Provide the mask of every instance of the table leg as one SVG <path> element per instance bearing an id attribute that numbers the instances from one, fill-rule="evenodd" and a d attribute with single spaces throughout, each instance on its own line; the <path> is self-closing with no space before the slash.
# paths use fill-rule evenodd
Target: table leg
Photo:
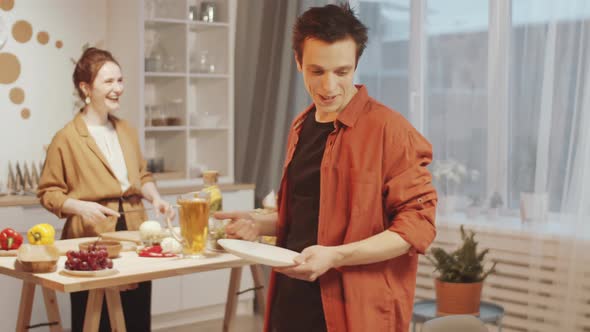
<path id="1" fill-rule="evenodd" d="M 105 290 L 106 298 L 111 328 L 113 332 L 126 332 L 125 322 L 119 289 L 117 288 L 109 288 Z"/>
<path id="2" fill-rule="evenodd" d="M 264 282 L 264 278 L 262 268 L 260 265 L 251 265 L 250 267 L 253 280 L 254 284 L 258 310 L 263 313 L 265 312 L 265 294 L 264 287 L 265 283 Z"/>
<path id="3" fill-rule="evenodd" d="M 236 267 L 231 269 L 230 280 L 228 288 L 227 300 L 226 304 L 225 311 L 223 326 L 223 332 L 227 332 L 230 331 L 232 324 L 235 319 L 236 312 L 238 301 L 238 294 L 241 279 L 242 267 Z"/>
<path id="4" fill-rule="evenodd" d="M 100 322 L 101 312 L 103 300 L 104 293 L 104 289 L 93 289 L 89 291 L 87 304 L 84 321 L 83 332 L 94 332 L 98 331 Z"/>
<path id="5" fill-rule="evenodd" d="M 35 290 L 35 284 L 27 281 L 23 281 L 21 292 L 21 296 L 20 300 L 19 311 L 17 321 L 16 331 L 21 332 L 28 331 L 28 327 L 30 324 L 33 303 Z"/>
<path id="6" fill-rule="evenodd" d="M 51 332 L 61 332 L 62 330 L 61 318 L 60 317 L 59 308 L 57 304 L 57 300 L 55 291 L 47 288 L 42 287 L 42 289 L 44 300 L 47 316 L 49 322 L 52 323 L 56 322 L 58 324 L 50 325 L 49 327 Z"/>

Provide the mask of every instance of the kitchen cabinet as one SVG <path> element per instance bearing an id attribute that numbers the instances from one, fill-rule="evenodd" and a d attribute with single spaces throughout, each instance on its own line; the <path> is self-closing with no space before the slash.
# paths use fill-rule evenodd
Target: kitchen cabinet
<path id="1" fill-rule="evenodd" d="M 220 171 L 220 183 L 232 183 L 234 179 L 234 53 L 237 0 L 202 1 L 198 0 L 142 0 L 121 1 L 109 0 L 108 17 L 107 46 L 120 62 L 127 80 L 126 95 L 122 100 L 121 114 L 133 123 L 138 129 L 146 158 L 154 160 L 162 186 L 202 183 L 201 172 L 206 169 L 214 169 Z M 201 16 L 208 3 L 214 7 L 214 20 L 210 22 L 201 21 Z"/>

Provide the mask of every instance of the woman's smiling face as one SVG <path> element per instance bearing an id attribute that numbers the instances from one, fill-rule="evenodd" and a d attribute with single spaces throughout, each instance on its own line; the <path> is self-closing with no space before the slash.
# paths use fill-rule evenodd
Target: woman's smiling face
<path id="1" fill-rule="evenodd" d="M 118 110 L 120 107 L 119 99 L 124 90 L 122 74 L 120 68 L 116 63 L 110 62 L 106 62 L 99 70 L 90 88 L 91 107 L 102 112 L 106 112 L 111 113 Z"/>

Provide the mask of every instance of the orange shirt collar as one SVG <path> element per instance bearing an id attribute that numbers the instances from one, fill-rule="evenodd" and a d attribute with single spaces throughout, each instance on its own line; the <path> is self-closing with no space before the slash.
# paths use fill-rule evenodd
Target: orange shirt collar
<path id="1" fill-rule="evenodd" d="M 355 85 L 358 90 L 348 104 L 339 114 L 336 121 L 348 127 L 353 127 L 360 115 L 365 111 L 363 106 L 368 102 L 369 96 L 366 87 L 363 85 Z M 311 111 L 315 108 L 315 104 L 311 104 L 305 111 L 296 118 L 295 123 L 295 129 L 298 130 L 303 121 Z"/>

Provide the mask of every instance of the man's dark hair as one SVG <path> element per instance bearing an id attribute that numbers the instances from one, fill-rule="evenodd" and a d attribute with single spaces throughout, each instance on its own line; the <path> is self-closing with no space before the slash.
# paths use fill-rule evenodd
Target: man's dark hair
<path id="1" fill-rule="evenodd" d="M 368 39 L 367 34 L 367 28 L 356 16 L 348 3 L 343 3 L 339 5 L 330 4 L 323 7 L 312 7 L 299 16 L 293 28 L 292 46 L 298 61 L 302 65 L 303 45 L 306 39 L 312 38 L 331 43 L 348 38 L 352 38 L 356 44 L 356 65 L 365 48 Z"/>

